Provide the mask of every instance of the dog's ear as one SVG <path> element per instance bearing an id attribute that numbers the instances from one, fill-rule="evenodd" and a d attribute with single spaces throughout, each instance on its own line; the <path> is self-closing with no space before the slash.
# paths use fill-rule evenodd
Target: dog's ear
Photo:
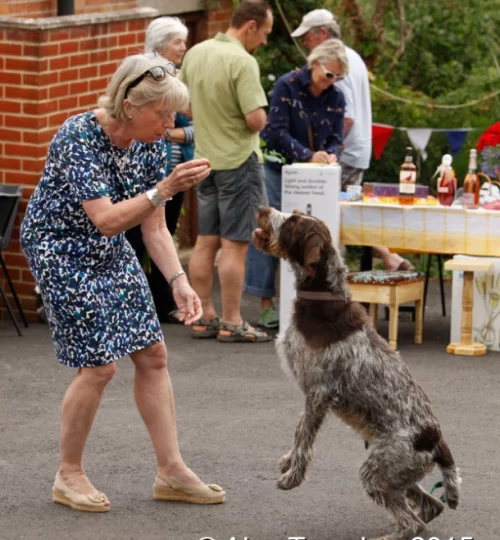
<path id="1" fill-rule="evenodd" d="M 312 234 L 307 240 L 305 244 L 304 251 L 304 269 L 306 274 L 310 277 L 315 277 L 316 274 L 317 264 L 319 262 L 321 254 L 321 250 L 323 246 L 323 239 L 317 234 Z"/>

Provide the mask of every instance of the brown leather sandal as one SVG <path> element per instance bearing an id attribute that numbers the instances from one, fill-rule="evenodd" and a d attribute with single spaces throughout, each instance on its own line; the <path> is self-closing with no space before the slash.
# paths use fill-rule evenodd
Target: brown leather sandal
<path id="1" fill-rule="evenodd" d="M 198 339 L 203 339 L 216 338 L 218 334 L 220 325 L 220 320 L 217 316 L 211 319 L 207 319 L 201 318 L 196 321 L 192 324 L 192 337 Z"/>
<path id="2" fill-rule="evenodd" d="M 242 324 L 238 326 L 227 323 L 221 321 L 219 332 L 217 336 L 217 340 L 224 342 L 245 342 L 249 343 L 262 342 L 268 342 L 272 340 L 272 336 L 270 336 L 265 332 L 251 327 L 247 321 L 243 321 Z"/>

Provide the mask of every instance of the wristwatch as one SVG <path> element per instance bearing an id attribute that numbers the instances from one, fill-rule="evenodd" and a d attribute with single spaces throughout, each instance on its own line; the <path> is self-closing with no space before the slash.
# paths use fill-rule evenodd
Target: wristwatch
<path id="1" fill-rule="evenodd" d="M 164 199 L 162 195 L 157 187 L 155 187 L 147 191 L 146 190 L 146 195 L 149 200 L 155 208 L 158 208 L 162 206 L 165 206 L 166 202 L 172 199 Z"/>

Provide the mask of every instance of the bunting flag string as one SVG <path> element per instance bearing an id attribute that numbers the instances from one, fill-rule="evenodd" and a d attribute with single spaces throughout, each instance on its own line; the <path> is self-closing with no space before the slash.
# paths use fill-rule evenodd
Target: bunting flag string
<path id="1" fill-rule="evenodd" d="M 406 132 L 411 143 L 415 150 L 419 153 L 424 161 L 427 157 L 426 148 L 433 132 L 443 132 L 445 133 L 452 152 L 455 155 L 459 153 L 465 143 L 468 132 L 475 130 L 477 128 L 417 128 L 397 127 L 389 125 L 372 123 L 372 142 L 375 158 L 379 160 L 392 134 L 395 129 Z"/>

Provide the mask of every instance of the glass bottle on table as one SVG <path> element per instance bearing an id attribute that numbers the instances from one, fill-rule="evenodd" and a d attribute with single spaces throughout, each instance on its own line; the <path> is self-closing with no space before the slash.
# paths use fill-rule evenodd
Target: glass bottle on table
<path id="1" fill-rule="evenodd" d="M 438 170 L 439 175 L 437 189 L 437 195 L 439 203 L 443 206 L 450 206 L 454 199 L 456 191 L 457 182 L 453 168 L 451 167 L 452 157 L 449 153 L 442 156 L 442 162 Z"/>
<path id="2" fill-rule="evenodd" d="M 463 207 L 467 209 L 475 209 L 479 207 L 480 182 L 477 173 L 477 152 L 474 148 L 470 150 L 468 172 L 465 178 L 463 186 Z"/>
<path id="3" fill-rule="evenodd" d="M 416 166 L 413 161 L 413 152 L 412 147 L 407 147 L 404 161 L 400 168 L 399 191 L 399 204 L 404 205 L 413 205 L 415 196 L 416 184 Z"/>

